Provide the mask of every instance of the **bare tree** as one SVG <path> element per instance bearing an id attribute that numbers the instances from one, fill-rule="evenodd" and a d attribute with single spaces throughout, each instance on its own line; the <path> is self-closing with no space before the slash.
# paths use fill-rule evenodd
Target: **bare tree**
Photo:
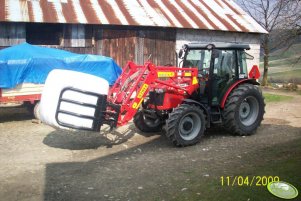
<path id="1" fill-rule="evenodd" d="M 286 46 L 291 45 L 292 41 L 299 35 L 301 35 L 301 1 L 299 0 L 238 0 L 238 2 L 247 13 L 252 17 L 264 28 L 270 33 L 277 30 L 277 34 L 272 35 L 270 34 L 265 34 L 262 38 L 261 47 L 262 45 L 264 56 L 264 71 L 262 85 L 267 85 L 268 75 L 269 60 L 270 50 L 280 46 Z"/>

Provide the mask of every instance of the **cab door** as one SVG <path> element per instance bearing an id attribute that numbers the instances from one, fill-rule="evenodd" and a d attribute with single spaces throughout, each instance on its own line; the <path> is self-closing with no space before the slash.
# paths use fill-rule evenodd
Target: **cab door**
<path id="1" fill-rule="evenodd" d="M 216 57 L 217 58 L 213 58 L 213 62 L 212 83 L 212 92 L 211 99 L 212 105 L 218 105 L 222 96 L 227 89 L 237 80 L 238 74 L 237 68 L 238 64 L 237 59 L 237 51 L 235 50 L 214 50 L 218 53 Z"/>

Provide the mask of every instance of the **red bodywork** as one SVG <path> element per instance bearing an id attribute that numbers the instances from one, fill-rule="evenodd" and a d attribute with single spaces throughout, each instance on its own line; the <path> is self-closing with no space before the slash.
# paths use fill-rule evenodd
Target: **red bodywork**
<path id="1" fill-rule="evenodd" d="M 198 71 L 196 68 L 183 68 L 156 66 L 149 62 L 142 66 L 137 65 L 132 62 L 128 62 L 121 75 L 110 90 L 108 96 L 108 102 L 114 104 L 121 106 L 118 121 L 118 126 L 124 125 L 133 118 L 149 91 L 161 90 L 165 93 L 163 105 L 156 108 L 159 110 L 168 110 L 177 107 L 184 99 L 189 97 L 193 92 L 199 88 L 197 77 Z"/>
<path id="2" fill-rule="evenodd" d="M 223 99 L 221 101 L 220 107 L 223 109 L 225 105 L 227 99 L 229 95 L 235 87 L 244 82 L 248 81 L 250 79 L 244 79 L 240 80 L 236 82 L 228 89 L 223 97 Z"/>

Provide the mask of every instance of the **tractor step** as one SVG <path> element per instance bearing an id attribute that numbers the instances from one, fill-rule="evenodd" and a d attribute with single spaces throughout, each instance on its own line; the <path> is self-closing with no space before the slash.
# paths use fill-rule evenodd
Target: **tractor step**
<path id="1" fill-rule="evenodd" d="M 218 120 L 212 120 L 211 123 L 214 124 L 222 124 L 222 120 L 220 119 Z"/>
<path id="2" fill-rule="evenodd" d="M 210 112 L 211 119 L 211 123 L 214 124 L 220 124 L 222 123 L 222 119 L 221 112 L 219 107 L 215 107 L 211 109 L 211 114 Z"/>

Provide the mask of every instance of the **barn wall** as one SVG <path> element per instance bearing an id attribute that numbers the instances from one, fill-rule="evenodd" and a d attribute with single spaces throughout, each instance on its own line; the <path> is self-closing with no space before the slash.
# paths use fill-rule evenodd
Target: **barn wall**
<path id="1" fill-rule="evenodd" d="M 96 39 L 98 35 L 98 29 L 92 25 L 72 24 L 64 24 L 63 27 L 62 34 L 62 38 L 59 46 L 49 46 L 47 47 L 52 47 L 69 51 L 82 54 L 99 54 L 99 51 L 97 51 Z"/>
<path id="2" fill-rule="evenodd" d="M 0 23 L 0 48 L 3 49 L 3 48 L 18 44 L 25 42 L 26 33 L 25 30 L 25 23 Z"/>
<path id="3" fill-rule="evenodd" d="M 175 50 L 176 46 L 176 30 L 174 29 L 166 29 L 164 30 L 160 29 L 156 30 L 152 29 L 154 30 L 143 30 L 139 31 L 138 39 L 141 44 L 138 43 L 138 46 L 141 46 L 137 49 L 138 51 L 138 55 L 143 53 L 142 57 L 142 61 L 138 56 L 137 62 L 140 63 L 144 62 L 143 63 L 149 59 L 154 63 L 154 64 L 163 66 L 164 65 L 176 65 L 175 60 L 176 62 L 176 54 Z"/>
<path id="4" fill-rule="evenodd" d="M 33 35 L 40 45 L 67 50 L 72 52 L 88 54 L 98 54 L 112 57 L 120 66 L 124 66 L 129 59 L 139 64 L 143 64 L 149 57 L 152 62 L 157 65 L 161 65 L 170 64 L 175 65 L 175 50 L 179 50 L 183 44 L 191 42 L 203 42 L 207 43 L 216 42 L 237 42 L 250 44 L 251 48 L 248 53 L 254 56 L 254 60 L 248 62 L 248 68 L 255 64 L 259 65 L 260 47 L 260 34 L 213 31 L 184 29 L 172 29 L 141 27 L 108 26 L 73 24 L 50 24 L 57 30 L 61 30 L 61 32 L 52 33 L 49 31 L 43 34 L 39 34 L 39 29 L 37 29 L 37 34 Z M 29 33 L 27 29 L 40 25 L 36 23 L 0 23 L 0 49 L 21 43 L 26 41 L 27 33 Z M 43 40 L 44 36 L 52 34 L 59 38 L 57 45 L 49 45 L 47 40 L 49 37 Z M 35 29 L 31 33 L 35 33 Z"/>
<path id="5" fill-rule="evenodd" d="M 130 60 L 135 62 L 135 50 L 137 42 L 136 34 L 137 36 L 137 34 L 135 30 L 124 30 L 126 29 L 121 30 L 104 29 L 102 32 L 101 54 L 107 56 L 112 57 L 121 67 L 125 66 L 126 62 Z"/>
<path id="6" fill-rule="evenodd" d="M 149 58 L 154 64 L 159 65 L 171 64 L 175 65 L 175 55 L 176 33 L 176 29 L 130 27 L 112 26 L 73 24 L 19 23 L 0 23 L 0 49 L 19 44 L 23 42 L 28 42 L 32 44 L 61 49 L 77 53 L 88 54 L 97 54 L 112 57 L 120 66 L 124 66 L 129 60 L 134 61 L 139 64 L 144 64 Z"/>
<path id="7" fill-rule="evenodd" d="M 247 51 L 250 55 L 254 56 L 254 60 L 247 60 L 249 70 L 254 65 L 258 65 L 259 67 L 260 55 L 260 34 L 243 33 L 233 32 L 228 32 L 200 30 L 196 30 L 178 29 L 177 34 L 177 39 L 176 46 L 177 52 L 185 43 L 196 42 L 208 43 L 220 42 L 241 43 L 245 43 L 250 45 L 251 49 Z"/>
<path id="8" fill-rule="evenodd" d="M 47 24 L 39 24 L 42 25 L 40 28 L 38 23 L 6 23 L 0 22 L 0 49 L 2 49 L 25 42 L 33 43 L 31 41 L 35 42 L 36 45 L 40 45 L 55 48 L 62 49 L 78 53 L 97 54 L 95 44 L 92 44 L 92 39 L 97 38 L 97 29 L 90 25 L 85 25 L 84 27 L 80 25 L 73 25 L 65 24 L 67 25 L 57 24 L 51 24 L 50 28 L 51 27 L 55 27 L 57 28 L 62 27 L 61 32 L 57 32 L 53 33 L 51 29 L 49 30 L 38 29 L 47 27 Z M 54 42 L 50 39 L 57 38 L 55 37 L 59 37 L 58 44 L 51 44 Z M 33 31 L 29 31 L 30 28 Z"/>
<path id="9" fill-rule="evenodd" d="M 120 66 L 124 66 L 128 60 L 134 61 L 139 64 L 144 64 L 148 59 L 156 65 L 160 65 L 171 64 L 175 65 L 175 55 L 176 33 L 175 29 L 139 29 L 135 28 L 129 29 L 122 29 L 103 29 L 102 31 L 103 37 L 102 35 L 101 51 L 100 51 L 103 55 L 112 57 Z"/>

